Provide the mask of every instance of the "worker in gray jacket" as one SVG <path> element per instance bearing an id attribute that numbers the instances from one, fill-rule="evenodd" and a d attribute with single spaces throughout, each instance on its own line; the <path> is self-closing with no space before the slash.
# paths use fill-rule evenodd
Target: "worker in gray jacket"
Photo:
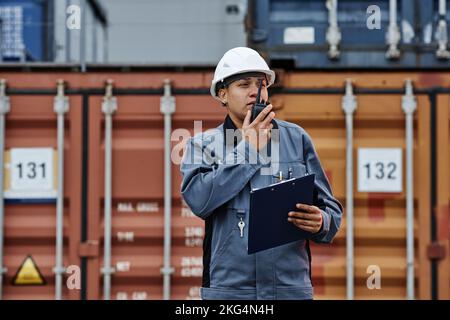
<path id="1" fill-rule="evenodd" d="M 211 87 L 211 95 L 227 108 L 228 115 L 219 127 L 196 135 L 188 140 L 181 165 L 183 179 L 181 189 L 182 196 L 195 215 L 205 220 L 205 236 L 203 246 L 203 279 L 201 291 L 201 299 L 312 299 L 310 240 L 319 243 L 331 243 L 341 224 L 342 206 L 334 197 L 311 140 L 305 130 L 295 124 L 276 119 L 271 103 L 251 122 L 251 108 L 255 102 L 260 82 L 262 100 L 268 101 L 268 87 L 274 83 L 275 74 L 257 52 L 249 48 L 239 47 L 227 51 L 217 65 Z M 286 213 L 286 219 L 302 230 L 308 231 L 310 236 L 305 239 L 252 254 L 247 254 L 250 190 L 269 185 L 282 179 L 299 177 L 315 173 L 314 205 L 297 204 L 298 211 Z"/>

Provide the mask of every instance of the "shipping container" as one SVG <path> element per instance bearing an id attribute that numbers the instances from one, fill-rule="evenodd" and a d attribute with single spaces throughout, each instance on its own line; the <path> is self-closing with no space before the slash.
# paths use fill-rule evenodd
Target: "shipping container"
<path id="1" fill-rule="evenodd" d="M 450 222 L 450 172 L 449 168 L 450 158 L 450 95 L 446 94 L 439 94 L 436 98 L 436 142 L 435 146 L 437 149 L 436 157 L 437 165 L 437 186 L 435 190 L 435 197 L 436 204 L 435 208 L 436 232 L 432 240 L 433 258 L 433 267 L 436 271 L 438 280 L 438 297 L 441 299 L 450 299 L 450 276 L 449 272 L 450 268 L 450 259 L 448 254 L 450 246 Z"/>
<path id="2" fill-rule="evenodd" d="M 162 1 L 110 1 L 103 1 L 108 13 L 108 18 L 110 22 L 108 49 L 109 53 L 108 62 L 113 63 L 139 64 L 141 63 L 158 66 L 199 65 L 211 66 L 215 65 L 225 51 L 233 47 L 246 45 L 246 37 L 245 18 L 247 11 L 247 0 L 194 0 L 186 1 L 182 0 Z"/>
<path id="3" fill-rule="evenodd" d="M 346 78 L 353 79 L 355 86 L 372 89 L 372 92 L 362 95 L 357 95 L 357 106 L 353 121 L 353 141 L 352 148 L 354 168 L 353 208 L 354 214 L 354 297 L 362 299 L 398 299 L 406 296 L 406 233 L 407 222 L 405 213 L 406 199 L 406 174 L 403 175 L 402 189 L 396 192 L 362 192 L 356 178 L 369 173 L 359 172 L 361 168 L 358 153 L 361 148 L 398 148 L 406 156 L 405 127 L 405 115 L 402 109 L 402 93 L 390 94 L 376 93 L 388 89 L 401 88 L 408 75 L 395 75 L 382 79 L 361 74 L 352 74 L 324 77 L 320 74 L 309 74 L 295 73 L 284 76 L 283 82 L 286 86 L 298 89 L 304 87 L 325 88 L 339 88 Z M 345 115 L 342 109 L 342 94 L 294 94 L 276 95 L 277 101 L 284 106 L 280 112 L 282 118 L 301 125 L 311 134 L 336 197 L 348 208 L 346 193 L 346 136 Z M 328 246 L 312 245 L 313 272 L 316 298 L 346 298 L 347 279 L 346 234 L 347 220 L 344 216 L 344 223 L 333 244 Z M 419 155 L 425 152 L 418 147 L 426 147 L 419 132 L 429 130 L 428 124 L 420 122 L 421 115 L 427 113 L 428 103 L 427 98 L 419 96 L 415 124 L 414 172 L 416 213 L 427 204 L 424 192 L 422 177 L 417 173 L 427 170 L 426 163 L 421 162 Z M 371 288 L 367 281 L 375 269 L 381 272 L 381 288 Z M 414 263 L 416 273 L 424 267 L 417 250 Z M 416 214 L 415 236 L 418 244 L 422 240 L 418 223 L 420 216 Z M 399 169 L 405 171 L 406 159 L 402 158 Z M 419 278 L 416 289 L 428 280 Z"/>
<path id="4" fill-rule="evenodd" d="M 7 268 L 3 278 L 3 298 L 8 299 L 53 299 L 55 295 L 55 276 L 53 269 L 56 265 L 56 199 L 57 157 L 57 116 L 53 110 L 54 104 L 52 95 L 42 96 L 19 95 L 11 97 L 10 103 L 12 107 L 6 116 L 4 132 L 5 169 L 4 198 L 4 233 L 0 232 L 4 237 L 3 256 L 3 265 Z M 82 124 L 81 97 L 70 97 L 70 106 L 65 119 L 65 129 L 63 133 L 65 142 L 64 151 L 64 200 L 62 225 L 63 231 L 63 256 L 64 266 L 79 266 L 78 247 L 80 243 L 81 179 Z M 22 270 L 25 283 L 16 278 L 20 274 L 21 266 L 30 255 L 36 266 L 29 266 Z M 79 295 L 74 291 L 64 290 L 63 299 L 76 299 Z M 44 183 L 41 194 L 37 194 L 32 182 L 40 178 L 40 184 Z M 24 179 L 31 183 L 31 189 L 24 185 L 15 186 L 23 183 Z M 46 285 L 41 285 L 36 270 L 40 271 L 40 276 Z M 52 157 L 48 159 L 44 155 L 49 148 Z M 46 176 L 50 181 L 50 188 L 45 188 Z M 29 150 L 28 154 L 14 153 L 21 150 Z M 49 83 L 41 82 L 46 87 Z M 23 81 L 20 76 L 17 81 Z"/>
<path id="5" fill-rule="evenodd" d="M 51 61 L 60 63 L 81 62 L 86 63 L 106 62 L 106 33 L 107 19 L 105 11 L 98 1 L 94 0 L 83 1 L 77 0 L 58 1 L 52 0 L 0 0 L 0 61 L 9 62 L 36 62 Z M 79 50 L 84 46 L 85 50 Z"/>
<path id="6" fill-rule="evenodd" d="M 47 61 L 52 61 L 58 63 L 104 63 L 108 61 L 108 53 L 111 49 L 108 46 L 108 37 L 109 21 L 107 12 L 107 7 L 111 6 L 108 2 L 102 4 L 99 0 L 72 0 L 58 1 L 52 0 L 53 10 L 50 20 L 53 26 L 49 39 L 52 45 L 50 53 L 51 55 Z"/>
<path id="7" fill-rule="evenodd" d="M 65 272 L 62 290 L 63 299 L 163 299 L 168 292 L 170 299 L 198 299 L 202 272 L 203 221 L 193 215 L 179 195 L 181 177 L 176 162 L 165 168 L 165 116 L 161 112 L 172 95 L 175 108 L 170 118 L 172 139 L 169 151 L 176 154 L 182 150 L 181 137 L 197 130 L 194 121 L 202 121 L 202 129 L 216 127 L 224 118 L 226 110 L 208 95 L 213 70 L 148 70 L 137 72 L 120 72 L 107 68 L 82 74 L 59 68 L 50 72 L 36 68 L 30 73 L 10 68 L 2 70 L 0 78 L 6 79 L 8 87 L 6 95 L 10 97 L 10 112 L 6 114 L 5 145 L 5 163 L 11 162 L 10 155 L 17 148 L 49 148 L 57 152 L 57 117 L 53 110 L 57 79 L 65 79 L 65 94 L 69 99 L 69 111 L 65 113 L 64 200 L 64 233 L 63 266 L 79 267 L 81 289 L 71 286 L 71 272 Z M 278 70 L 279 83 L 272 89 L 271 98 L 279 118 L 299 124 L 310 133 L 335 194 L 345 207 L 343 225 L 332 245 L 312 245 L 313 281 L 316 299 L 346 299 L 351 288 L 355 299 L 406 299 L 412 290 L 415 299 L 448 298 L 448 258 L 439 254 L 441 246 L 448 246 L 448 193 L 449 116 L 450 74 L 427 72 L 285 72 Z M 40 203 L 36 198 L 32 201 L 5 201 L 5 218 L 4 265 L 8 270 L 3 280 L 3 299 L 32 298 L 53 298 L 55 294 L 55 254 L 56 204 L 52 202 Z M 374 149 L 381 163 L 397 152 L 402 156 L 393 160 L 395 182 L 377 191 L 364 189 L 371 185 L 360 181 L 367 173 L 363 153 Z M 32 287 L 12 285 L 21 264 L 30 255 L 45 279 L 46 284 Z M 353 115 L 353 142 L 349 145 L 343 101 L 352 101 L 351 92 L 344 90 L 347 79 L 352 79 L 356 109 Z M 405 108 L 412 101 L 418 102 L 412 117 L 412 131 L 407 131 Z M 349 211 L 353 212 L 353 237 L 347 239 Z M 409 229 L 413 231 L 413 256 L 407 254 Z M 408 162 L 413 159 L 413 184 L 408 184 Z M 170 235 L 165 229 L 165 208 L 170 214 Z M 346 151 L 349 147 L 353 168 L 347 172 Z M 413 91 L 406 95 L 404 82 L 411 78 Z M 171 240 L 169 256 L 164 255 L 165 237 Z M 170 193 L 165 192 L 165 176 L 170 171 Z M 414 213 L 413 229 L 408 227 L 407 212 Z M 347 190 L 348 172 L 352 173 L 353 188 Z M 407 132 L 412 132 L 412 150 L 406 140 Z M 349 285 L 347 275 L 350 269 L 355 273 Z M 6 186 L 12 181 L 5 170 Z M 413 197 L 408 196 L 409 186 L 413 186 Z M 439 214 L 435 220 L 434 208 L 439 208 Z M 408 201 L 413 204 L 411 212 L 407 208 Z M 380 283 L 375 277 L 381 274 Z"/>
<path id="8" fill-rule="evenodd" d="M 40 1 L 21 0 L 17 1 L 0 1 L 0 20 L 1 18 L 0 38 L 1 50 L 0 59 L 16 61 L 41 61 L 46 59 L 46 51 L 47 41 L 46 37 L 50 29 L 48 25 L 43 23 L 48 15 L 49 5 L 48 1 Z"/>
<path id="9" fill-rule="evenodd" d="M 439 0 L 419 0 L 415 1 L 405 0 L 360 1 L 348 0 L 310 1 L 280 0 L 249 1 L 248 18 L 249 31 L 247 43 L 265 54 L 274 66 L 302 69 L 312 68 L 316 69 L 369 68 L 413 69 L 420 68 L 449 68 L 448 39 L 446 33 L 449 33 L 449 0 L 444 0 L 443 15 L 439 10 Z"/>

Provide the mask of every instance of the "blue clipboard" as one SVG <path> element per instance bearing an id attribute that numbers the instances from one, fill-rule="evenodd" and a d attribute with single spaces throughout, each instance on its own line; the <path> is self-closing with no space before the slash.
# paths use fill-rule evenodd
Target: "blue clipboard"
<path id="1" fill-rule="evenodd" d="M 289 211 L 298 211 L 295 204 L 302 203 L 312 205 L 313 199 L 314 184 L 315 174 L 310 174 L 299 178 L 295 178 L 250 191 L 250 198 L 249 230 L 248 241 L 248 254 L 252 254 L 261 251 L 309 237 L 311 233 L 300 229 L 287 220 Z"/>

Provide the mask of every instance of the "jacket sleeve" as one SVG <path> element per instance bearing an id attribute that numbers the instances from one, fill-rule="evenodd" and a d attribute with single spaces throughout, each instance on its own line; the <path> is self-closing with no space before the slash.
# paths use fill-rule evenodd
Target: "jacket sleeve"
<path id="1" fill-rule="evenodd" d="M 322 168 L 321 164 L 310 137 L 304 130 L 303 132 L 303 145 L 304 157 L 308 172 L 315 174 L 314 205 L 321 209 L 323 218 L 323 224 L 321 229 L 318 233 L 311 235 L 311 240 L 318 243 L 331 243 L 333 239 L 338 231 L 341 224 L 342 214 L 343 210 L 342 206 L 336 198 L 334 198 L 329 182 Z"/>
<path id="2" fill-rule="evenodd" d="M 219 161 L 212 159 L 211 154 L 214 154 L 204 143 L 203 139 L 199 139 L 195 137 L 188 140 L 180 169 L 183 177 L 181 187 L 181 194 L 185 201 L 189 206 L 195 215 L 205 220 L 214 210 L 234 197 L 241 191 L 252 177 L 262 165 L 257 152 L 247 141 L 243 140 L 239 143 L 226 155 L 225 159 Z M 257 159 L 254 163 L 249 161 L 245 161 L 245 159 Z"/>

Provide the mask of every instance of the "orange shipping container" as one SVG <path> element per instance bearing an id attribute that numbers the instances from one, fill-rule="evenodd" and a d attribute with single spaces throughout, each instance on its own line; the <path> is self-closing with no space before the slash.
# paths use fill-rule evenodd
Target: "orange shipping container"
<path id="1" fill-rule="evenodd" d="M 111 299 L 162 299 L 164 295 L 162 269 L 164 265 L 164 117 L 160 110 L 164 79 L 170 79 L 176 108 L 172 116 L 172 131 L 185 128 L 191 135 L 194 130 L 194 120 L 202 120 L 203 129 L 215 127 L 223 120 L 226 111 L 207 95 L 212 74 L 211 70 L 179 72 L 175 71 L 119 72 L 99 71 L 82 74 L 61 70 L 57 72 L 3 72 L 0 77 L 7 80 L 12 109 L 6 116 L 6 150 L 21 147 L 50 147 L 56 151 L 56 116 L 52 108 L 57 79 L 65 79 L 70 108 L 65 116 L 64 225 L 64 266 L 79 266 L 81 289 L 66 286 L 71 274 L 64 274 L 63 299 L 104 299 L 104 258 L 105 194 L 105 153 L 107 126 L 102 108 L 106 79 L 114 80 L 112 95 L 116 98 L 117 109 L 112 115 L 111 194 L 111 268 Z M 406 156 L 403 157 L 403 191 L 395 193 L 379 193 L 359 192 L 357 186 L 358 148 L 400 148 L 405 156 L 405 115 L 402 109 L 402 98 L 405 79 L 411 78 L 416 89 L 417 107 L 414 117 L 415 298 L 431 299 L 432 287 L 432 265 L 429 258 L 432 223 L 430 210 L 433 201 L 430 192 L 434 180 L 431 174 L 432 158 L 430 117 L 432 108 L 427 87 L 449 87 L 450 75 L 437 76 L 432 73 L 320 73 L 278 72 L 280 80 L 271 97 L 279 118 L 297 123 L 306 129 L 312 137 L 335 194 L 346 206 L 346 135 L 345 116 L 341 104 L 345 79 L 351 78 L 357 89 L 357 109 L 354 115 L 353 149 L 354 159 L 354 298 L 370 298 L 403 299 L 407 296 L 406 229 Z M 5 230 L 4 265 L 8 270 L 3 280 L 3 295 L 5 299 L 54 297 L 54 285 L 56 209 L 53 203 L 5 203 Z M 203 222 L 194 216 L 182 201 L 179 192 L 181 178 L 177 164 L 171 164 L 171 250 L 170 265 L 175 270 L 170 276 L 170 299 L 199 299 L 202 269 Z M 333 245 L 313 245 L 313 280 L 317 299 L 346 298 L 346 218 L 344 214 L 344 223 Z M 449 125 L 448 94 L 438 98 L 438 172 L 436 184 L 440 214 L 438 222 L 442 244 L 448 245 L 448 182 Z M 44 286 L 13 286 L 12 281 L 26 255 L 32 256 L 47 282 Z M 374 265 L 381 270 L 381 287 L 370 289 L 367 283 Z M 443 266 L 438 275 L 445 278 L 447 285 L 439 285 L 439 298 L 445 298 L 450 286 L 447 272 Z M 174 140 L 171 151 L 179 149 L 178 140 Z"/>
<path id="2" fill-rule="evenodd" d="M 434 240 L 435 261 L 438 277 L 438 297 L 441 299 L 450 299 L 450 258 L 449 256 L 450 240 L 450 171 L 449 167 L 450 161 L 450 96 L 447 94 L 441 94 L 436 97 L 437 106 L 436 115 L 436 141 L 437 151 L 436 158 L 437 164 L 436 199 L 435 214 L 437 226 L 436 227 L 436 234 Z"/>

